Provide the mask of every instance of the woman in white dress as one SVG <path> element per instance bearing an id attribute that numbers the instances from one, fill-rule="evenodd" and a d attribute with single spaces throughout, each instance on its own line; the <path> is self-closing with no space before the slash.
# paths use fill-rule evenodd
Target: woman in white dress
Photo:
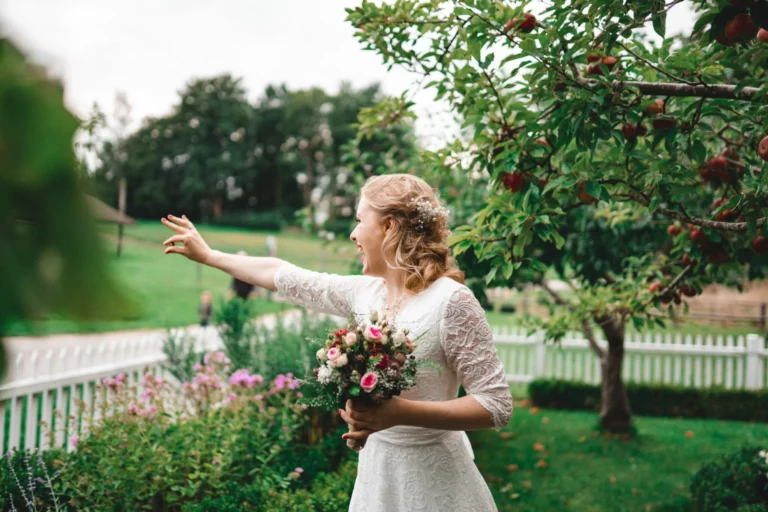
<path id="1" fill-rule="evenodd" d="M 315 311 L 346 317 L 353 313 L 363 322 L 372 310 L 383 311 L 399 328 L 407 327 L 414 337 L 421 335 L 414 355 L 430 360 L 440 367 L 419 370 L 417 386 L 379 406 L 366 408 L 349 404 L 339 413 L 352 429 L 344 438 L 367 441 L 360 453 L 358 472 L 349 510 L 356 512 L 433 511 L 481 512 L 497 510 L 490 492 L 475 465 L 472 449 L 464 431 L 505 427 L 512 414 L 512 399 L 483 308 L 463 282 L 463 273 L 456 268 L 446 242 L 449 234 L 446 214 L 429 186 L 422 180 L 407 174 L 372 177 L 363 187 L 357 211 L 357 226 L 350 236 L 361 254 L 364 276 L 341 276 L 309 271 L 275 258 L 239 256 L 210 249 L 186 217 L 162 219 L 163 223 L 177 233 L 164 242 L 166 254 L 175 253 L 222 270 L 238 279 L 276 292 L 279 300 L 289 301 Z M 467 395 L 457 399 L 459 385 L 464 385 Z"/>

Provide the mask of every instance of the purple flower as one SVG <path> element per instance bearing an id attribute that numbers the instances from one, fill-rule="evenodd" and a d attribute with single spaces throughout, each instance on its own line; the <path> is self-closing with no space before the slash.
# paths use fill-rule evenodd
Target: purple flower
<path id="1" fill-rule="evenodd" d="M 281 374 L 276 377 L 276 378 L 274 382 L 275 387 L 279 390 L 283 390 L 285 388 L 286 382 L 286 376 L 282 374 Z"/>

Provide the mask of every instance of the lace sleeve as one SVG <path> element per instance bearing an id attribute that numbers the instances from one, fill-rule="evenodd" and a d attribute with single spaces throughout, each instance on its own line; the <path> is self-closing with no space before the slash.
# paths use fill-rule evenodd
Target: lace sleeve
<path id="1" fill-rule="evenodd" d="M 317 272 L 301 268 L 285 261 L 277 270 L 274 277 L 275 285 L 277 290 L 276 297 L 278 301 L 290 302 L 314 311 L 342 317 L 348 316 L 353 310 L 355 294 L 370 279 L 365 276 L 346 276 Z"/>
<path id="2" fill-rule="evenodd" d="M 512 400 L 509 387 L 503 366 L 498 356 L 491 330 L 485 317 L 485 313 L 480 304 L 469 289 L 462 287 L 454 292 L 445 306 L 440 327 L 440 338 L 450 368 L 455 371 L 467 394 L 473 396 L 492 416 L 495 429 L 500 429 L 509 422 L 512 412 Z"/>

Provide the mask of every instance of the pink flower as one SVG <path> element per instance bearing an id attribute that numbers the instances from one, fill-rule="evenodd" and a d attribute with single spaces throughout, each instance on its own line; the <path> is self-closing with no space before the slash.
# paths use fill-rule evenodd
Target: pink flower
<path id="1" fill-rule="evenodd" d="M 259 401 L 263 400 L 263 395 L 259 394 L 254 396 L 254 400 Z"/>
<path id="2" fill-rule="evenodd" d="M 73 436 L 70 442 L 73 447 L 77 445 L 79 441 L 79 437 L 77 436 Z"/>
<path id="3" fill-rule="evenodd" d="M 365 374 L 361 379 L 360 384 L 364 391 L 369 392 L 375 388 L 378 381 L 378 376 L 374 373 L 369 372 Z"/>
<path id="4" fill-rule="evenodd" d="M 333 347 L 328 350 L 327 356 L 330 361 L 334 361 L 341 355 L 341 351 L 336 347 Z"/>
<path id="5" fill-rule="evenodd" d="M 368 326 L 365 331 L 364 334 L 365 339 L 370 342 L 377 342 L 381 340 L 382 336 L 381 331 L 377 328 L 373 326 Z"/>
<path id="6" fill-rule="evenodd" d="M 276 377 L 276 378 L 274 382 L 274 386 L 279 390 L 283 390 L 285 388 L 287 380 L 285 375 L 281 374 Z"/>
<path id="7" fill-rule="evenodd" d="M 230 402 L 235 400 L 236 396 L 234 393 L 230 393 L 230 394 L 227 399 Z"/>
<path id="8" fill-rule="evenodd" d="M 350 332 L 346 334 L 345 339 L 347 346 L 353 346 L 357 341 L 357 334 L 353 332 Z"/>
<path id="9" fill-rule="evenodd" d="M 198 363 L 193 366 L 193 370 L 196 371 L 200 371 L 202 368 L 202 366 Z"/>
<path id="10" fill-rule="evenodd" d="M 304 472 L 303 468 L 299 467 L 298 466 L 295 470 L 295 472 L 300 474 Z"/>
<path id="11" fill-rule="evenodd" d="M 347 354 L 341 354 L 334 362 L 334 366 L 340 367 L 345 366 L 348 362 L 348 358 Z"/>
<path id="12" fill-rule="evenodd" d="M 409 339 L 411 338 L 406 337 L 405 341 L 406 347 L 408 350 L 412 352 L 415 348 L 415 346 L 411 340 Z"/>

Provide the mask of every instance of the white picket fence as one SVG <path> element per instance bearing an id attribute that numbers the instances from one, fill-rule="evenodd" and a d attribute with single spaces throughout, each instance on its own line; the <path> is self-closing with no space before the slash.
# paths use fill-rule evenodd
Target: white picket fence
<path id="1" fill-rule="evenodd" d="M 70 415 L 57 419 L 53 445 L 71 449 L 68 433 L 85 434 L 86 419 L 77 415 L 75 399 L 82 398 L 88 405 L 95 397 L 95 383 L 125 372 L 130 383 L 138 383 L 145 369 L 168 378 L 161 368 L 167 356 L 161 351 L 165 333 L 157 332 L 139 333 L 115 343 L 103 343 L 81 347 L 19 353 L 13 361 L 15 380 L 0 386 L 0 441 L 4 440 L 3 453 L 15 448 L 49 448 L 51 444 L 38 426 L 41 421 L 50 427 L 55 415 L 53 405 L 56 396 L 56 409 Z M 627 336 L 623 372 L 625 382 L 672 384 L 697 388 L 720 386 L 730 389 L 761 389 L 768 384 L 768 351 L 762 336 Z M 539 377 L 594 383 L 600 382 L 600 367 L 586 340 L 575 332 L 557 344 L 545 343 L 542 334 L 527 335 L 523 329 L 495 328 L 494 335 L 499 355 L 510 382 L 525 383 Z M 186 330 L 196 340 L 197 350 L 215 350 L 222 346 L 214 328 Z M 606 347 L 605 341 L 598 340 L 601 346 Z M 20 442 L 24 428 L 24 444 Z"/>
<path id="2" fill-rule="evenodd" d="M 623 382 L 668 384 L 694 388 L 723 387 L 727 389 L 739 389 L 756 390 L 768 386 L 768 349 L 762 336 L 754 334 L 744 336 L 680 335 L 642 335 L 638 334 L 625 337 L 625 354 L 622 371 Z M 528 336 L 522 328 L 496 328 L 494 334 L 499 355 L 510 382 L 525 383 L 537 378 L 554 378 L 595 384 L 600 382 L 600 369 L 598 360 L 581 333 L 571 333 L 559 343 L 545 343 L 541 332 Z M 598 345 L 607 350 L 607 342 L 599 338 Z"/>

